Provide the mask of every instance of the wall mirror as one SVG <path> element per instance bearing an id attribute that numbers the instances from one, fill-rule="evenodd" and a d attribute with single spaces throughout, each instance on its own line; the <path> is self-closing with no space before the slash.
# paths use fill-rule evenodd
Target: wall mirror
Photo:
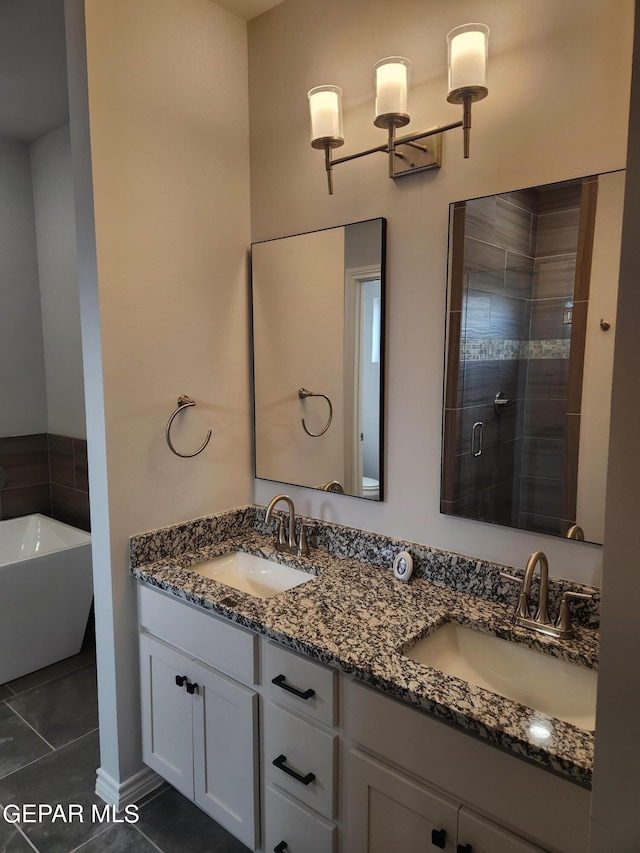
<path id="1" fill-rule="evenodd" d="M 446 376 L 443 427 L 441 512 L 543 533 L 602 543 L 609 434 L 610 400 L 624 182 L 623 170 L 587 178 L 458 202 L 451 206 Z"/>
<path id="2" fill-rule="evenodd" d="M 377 501 L 383 498 L 382 436 L 384 355 L 385 251 L 385 219 L 373 220 L 252 244 L 252 282 L 255 448 L 255 473 L 258 478 L 331 491 Z"/>

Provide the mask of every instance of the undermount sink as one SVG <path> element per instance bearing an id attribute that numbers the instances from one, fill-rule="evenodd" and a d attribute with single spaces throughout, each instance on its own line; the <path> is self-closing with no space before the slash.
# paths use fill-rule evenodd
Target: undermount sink
<path id="1" fill-rule="evenodd" d="M 190 566 L 190 570 L 204 577 L 212 579 L 237 590 L 260 598 L 267 599 L 279 593 L 293 588 L 313 579 L 315 575 L 245 552 L 239 551 L 218 556 L 207 561 Z"/>
<path id="2" fill-rule="evenodd" d="M 596 671 L 537 651 L 521 644 L 514 643 L 450 622 L 403 652 L 406 657 L 453 676 L 588 731 L 595 730 L 595 718 L 597 679 Z"/>

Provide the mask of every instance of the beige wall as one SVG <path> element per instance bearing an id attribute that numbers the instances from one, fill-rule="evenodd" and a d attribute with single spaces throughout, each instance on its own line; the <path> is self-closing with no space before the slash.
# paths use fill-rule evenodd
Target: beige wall
<path id="1" fill-rule="evenodd" d="M 611 408 L 611 391 L 616 323 L 617 283 L 619 276 L 621 235 L 625 184 L 625 172 L 601 175 L 599 180 L 585 349 L 585 358 L 580 427 L 580 450 L 578 471 L 577 518 L 589 541 L 604 542 L 604 519 Z M 610 330 L 604 331 L 600 326 L 601 318 L 610 324 Z"/>
<path id="2" fill-rule="evenodd" d="M 542 545 L 549 555 L 552 574 L 599 583 L 602 549 L 573 543 L 439 515 L 440 451 L 448 211 L 452 201 L 621 168 L 625 163 L 633 14 L 633 0 L 586 0 L 524 2 L 445 0 L 348 0 L 288 0 L 249 24 L 252 232 L 254 241 L 380 216 L 388 217 L 388 288 L 386 437 L 387 501 L 376 505 L 354 499 L 291 489 L 298 511 L 514 565 L 523 565 L 530 553 Z M 383 56 L 400 53 L 413 61 L 410 109 L 415 116 L 407 131 L 460 120 L 459 109 L 446 102 L 446 32 L 471 17 L 490 26 L 490 97 L 475 106 L 470 160 L 463 161 L 460 131 L 454 131 L 444 140 L 443 169 L 394 182 L 386 178 L 386 163 L 380 154 L 335 168 L 335 196 L 327 195 L 322 153 L 310 148 L 306 93 L 314 84 L 335 83 L 344 89 L 345 155 L 384 142 L 383 133 L 373 127 L 373 63 Z M 255 481 L 256 502 L 267 503 L 274 493 L 273 483 Z"/>
<path id="3" fill-rule="evenodd" d="M 640 454 L 638 450 L 638 421 L 640 417 L 640 400 L 638 396 L 638 318 L 640 314 L 640 290 L 638 286 L 638 269 L 640 265 L 639 214 L 640 201 L 640 19 L 636 19 L 633 84 L 629 129 L 629 160 L 625 196 L 612 395 L 612 410 L 605 529 L 604 574 L 594 782 L 592 801 L 592 826 L 590 850 L 594 853 L 637 851 L 640 847 L 640 818 L 637 811 L 640 794 L 640 730 L 638 726 L 638 710 L 640 706 L 640 644 L 638 640 L 638 580 L 637 531 L 640 514 Z"/>
<path id="4" fill-rule="evenodd" d="M 141 769 L 138 694 L 135 588 L 128 571 L 128 538 L 132 534 L 251 502 L 247 277 L 249 214 L 246 23 L 207 0 L 89 0 L 85 3 L 88 90 L 97 263 L 93 261 L 86 218 L 90 215 L 86 136 L 82 138 L 82 93 L 76 85 L 82 64 L 81 4 L 67 0 L 71 69 L 71 103 L 80 227 L 81 293 L 90 454 L 99 674 L 102 792 L 112 792 Z M 199 445 L 208 427 L 214 432 L 209 447 L 194 459 L 180 459 L 168 452 L 164 428 L 180 393 L 195 398 L 198 407 L 181 415 L 173 436 L 175 444 L 187 452 Z"/>

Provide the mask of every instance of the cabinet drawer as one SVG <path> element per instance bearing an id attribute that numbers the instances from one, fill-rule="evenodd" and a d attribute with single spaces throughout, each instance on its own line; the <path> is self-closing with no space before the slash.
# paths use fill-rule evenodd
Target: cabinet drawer
<path id="1" fill-rule="evenodd" d="M 256 684 L 257 636 L 246 630 L 196 608 L 167 594 L 144 585 L 139 585 L 139 615 L 141 627 L 149 633 L 167 642 L 216 669 L 248 685 Z"/>
<path id="2" fill-rule="evenodd" d="M 279 792 L 271 786 L 267 786 L 265 793 L 265 840 L 264 849 L 269 853 L 284 842 L 286 853 L 335 853 L 336 845 L 336 827 Z"/>
<path id="3" fill-rule="evenodd" d="M 337 673 L 273 642 L 267 642 L 264 649 L 264 680 L 269 696 L 280 703 L 303 713 L 329 726 L 336 725 Z"/>
<path id="4" fill-rule="evenodd" d="M 285 790 L 329 819 L 334 818 L 336 797 L 335 785 L 336 773 L 337 735 L 326 731 L 275 705 L 269 701 L 265 703 L 264 750 L 266 780 Z M 275 760 L 280 766 L 274 765 Z"/>

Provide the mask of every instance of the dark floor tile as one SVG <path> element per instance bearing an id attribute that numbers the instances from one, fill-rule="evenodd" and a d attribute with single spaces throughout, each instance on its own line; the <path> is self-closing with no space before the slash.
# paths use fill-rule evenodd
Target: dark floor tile
<path id="1" fill-rule="evenodd" d="M 91 665 L 75 672 L 67 674 L 32 689 L 6 701 L 9 706 L 14 709 L 49 743 L 56 749 L 98 728 L 96 674 L 95 666 Z"/>
<path id="2" fill-rule="evenodd" d="M 215 853 L 247 853 L 248 848 L 175 790 L 171 789 L 154 799 L 140 810 L 140 819 L 136 827 L 165 853 L 198 853 L 203 850 L 215 851 Z"/>
<path id="3" fill-rule="evenodd" d="M 51 752 L 50 747 L 22 720 L 11 709 L 6 703 L 2 702 L 0 706 L 0 779 Z M 0 819 L 0 824 L 4 823 Z"/>
<path id="4" fill-rule="evenodd" d="M 133 826 L 128 824 L 119 824 L 111 827 L 82 846 L 80 853 L 102 853 L 107 851 L 111 853 L 157 853 L 157 849 Z"/>
<path id="5" fill-rule="evenodd" d="M 95 647 L 88 642 L 86 647 L 78 654 L 65 659 L 9 682 L 6 686 L 10 689 L 11 695 L 22 693 L 35 687 L 51 681 L 61 676 L 81 669 L 95 662 Z M 4 698 L 0 692 L 0 698 Z"/>
<path id="6" fill-rule="evenodd" d="M 0 853 L 33 853 L 33 849 L 16 827 L 4 820 L 0 820 Z"/>
<path id="7" fill-rule="evenodd" d="M 14 693 L 7 685 L 3 684 L 4 685 L 0 685 L 0 701 L 1 701 L 10 696 L 14 695 Z"/>
<path id="8" fill-rule="evenodd" d="M 65 807 L 72 803 L 80 805 L 87 818 L 82 822 L 75 820 L 71 822 L 52 821 L 21 825 L 23 832 L 38 850 L 48 853 L 67 853 L 104 830 L 104 825 L 90 821 L 92 803 L 104 805 L 94 792 L 96 777 L 96 770 L 99 765 L 99 743 L 96 731 L 66 746 L 47 755 L 38 761 L 0 780 L 0 803 L 11 803 L 19 805 L 26 803 L 59 804 Z"/>

